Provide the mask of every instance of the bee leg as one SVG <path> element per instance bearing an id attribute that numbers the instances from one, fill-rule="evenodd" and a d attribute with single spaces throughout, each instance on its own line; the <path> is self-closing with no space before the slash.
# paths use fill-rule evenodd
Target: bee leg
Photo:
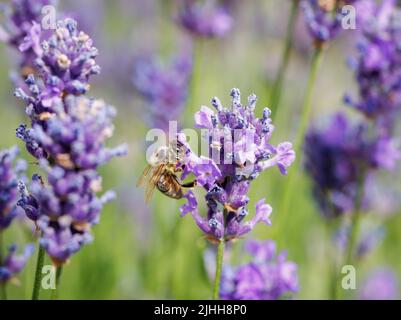
<path id="1" fill-rule="evenodd" d="M 188 189 L 193 188 L 197 185 L 197 181 L 195 179 L 194 181 L 183 184 L 181 184 L 182 189 L 183 188 L 187 188 Z"/>

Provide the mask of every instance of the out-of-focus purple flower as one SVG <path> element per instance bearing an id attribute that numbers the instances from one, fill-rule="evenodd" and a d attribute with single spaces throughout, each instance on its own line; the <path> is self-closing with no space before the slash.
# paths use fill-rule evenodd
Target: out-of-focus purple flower
<path id="1" fill-rule="evenodd" d="M 261 118 L 256 117 L 254 111 L 257 99 L 255 95 L 248 96 L 248 105 L 242 105 L 240 99 L 240 91 L 234 88 L 231 92 L 232 105 L 230 109 L 224 108 L 218 98 L 212 98 L 212 104 L 216 111 L 203 106 L 195 116 L 195 127 L 202 129 L 202 135 L 209 144 L 206 156 L 199 156 L 192 152 L 183 134 L 179 134 L 178 140 L 182 144 L 185 151 L 185 158 L 179 164 L 183 171 L 183 179 L 189 174 L 193 174 L 197 180 L 198 185 L 202 186 L 207 192 L 205 198 L 208 210 L 206 217 L 202 217 L 198 210 L 198 203 L 194 194 L 190 191 L 186 195 L 188 202 L 180 209 L 183 215 L 191 213 L 200 229 L 206 233 L 210 241 L 230 240 L 240 237 L 251 231 L 258 222 L 270 223 L 269 217 L 272 209 L 263 199 L 256 203 L 254 217 L 246 221 L 245 217 L 249 214 L 247 207 L 250 200 L 248 196 L 251 181 L 255 179 L 261 172 L 270 167 L 277 166 L 283 174 L 295 158 L 295 154 L 290 143 L 282 143 L 277 147 L 273 147 L 269 142 L 274 128 L 271 122 L 269 109 L 265 108 Z"/>
<path id="2" fill-rule="evenodd" d="M 186 30 L 196 37 L 202 37 L 213 38 L 226 36 L 232 29 L 234 22 L 233 18 L 229 12 L 229 5 L 222 3 L 217 5 L 215 1 L 207 0 L 203 3 L 197 0 L 184 0 L 179 11 L 177 18 L 178 23 Z"/>
<path id="3" fill-rule="evenodd" d="M 350 95 L 346 95 L 345 100 L 348 104 L 365 114 L 369 118 L 374 119 L 388 131 L 391 131 L 394 121 L 394 112 L 399 111 L 401 106 L 401 84 L 400 80 L 401 74 L 401 57 L 399 47 L 399 42 L 401 38 L 401 29 L 397 20 L 393 15 L 396 10 L 396 1 L 392 0 L 383 0 L 379 5 L 374 1 L 367 0 L 366 3 L 371 3 L 370 8 L 366 14 L 365 22 L 361 27 L 362 32 L 358 44 L 358 55 L 350 60 L 351 67 L 354 71 L 358 86 L 359 96 L 355 99 L 350 97 Z"/>
<path id="4" fill-rule="evenodd" d="M 18 147 L 14 147 L 8 150 L 1 150 L 0 153 L 0 233 L 3 233 L 10 225 L 13 220 L 17 215 L 17 210 L 18 188 L 17 190 L 18 179 L 22 179 L 22 175 L 26 168 L 26 163 L 21 160 L 15 160 L 19 152 Z M 10 247 L 8 254 L 3 258 L 0 252 L 0 284 L 8 281 L 22 270 L 26 262 L 32 253 L 33 248 L 30 244 L 25 248 L 25 252 L 23 256 L 16 255 L 16 244 Z"/>
<path id="5" fill-rule="evenodd" d="M 167 132 L 170 121 L 177 121 L 182 113 L 188 94 L 189 79 L 192 71 L 192 63 L 190 55 L 184 53 L 173 58 L 169 65 L 164 65 L 154 56 L 144 55 L 137 58 L 134 65 L 133 82 L 135 88 L 145 102 L 147 110 L 148 124 L 154 128 L 159 128 Z"/>
<path id="6" fill-rule="evenodd" d="M 377 167 L 389 170 L 394 170 L 398 162 L 401 157 L 401 152 L 399 148 L 396 144 L 394 139 L 388 136 L 378 138 L 373 148 L 374 153 L 372 155 L 373 159 L 373 165 Z"/>
<path id="7" fill-rule="evenodd" d="M 342 10 L 345 4 L 353 4 L 359 0 L 338 1 L 340 0 L 301 0 L 300 4 L 303 11 L 306 25 L 310 35 L 314 39 L 316 44 L 320 44 L 325 43 L 335 38 L 342 28 L 342 20 L 346 14 Z"/>
<path id="8" fill-rule="evenodd" d="M 26 110 L 31 122 L 31 129 L 22 124 L 17 130 L 17 134 L 26 144 L 28 151 L 39 160 L 40 165 L 47 175 L 47 179 L 34 174 L 28 188 L 22 181 L 19 185 L 21 198 L 17 204 L 24 209 L 27 217 L 33 221 L 42 234 L 40 242 L 56 266 L 64 263 L 85 244 L 91 241 L 91 227 L 98 223 L 103 204 L 113 197 L 115 193 L 107 192 L 101 197 L 96 196 L 102 190 L 101 179 L 96 170 L 115 156 L 125 155 L 125 146 L 110 149 L 105 146 L 106 140 L 112 136 L 114 128 L 112 121 L 116 112 L 114 108 L 97 99 L 90 99 L 84 96 L 89 87 L 88 81 L 91 75 L 96 74 L 101 70 L 94 60 L 98 51 L 93 47 L 91 39 L 85 33 L 78 31 L 76 22 L 69 18 L 58 22 L 53 35 L 41 43 L 41 49 L 35 61 L 41 76 L 28 75 L 26 82 L 29 90 L 17 89 L 15 94 L 26 103 Z"/>
<path id="9" fill-rule="evenodd" d="M 30 244 L 25 247 L 24 252 L 21 256 L 16 254 L 17 249 L 17 245 L 12 245 L 9 249 L 8 253 L 5 258 L 2 264 L 0 264 L 0 283 L 9 281 L 13 278 L 19 273 L 20 273 L 25 266 L 28 260 L 34 251 L 34 244 Z"/>
<path id="10" fill-rule="evenodd" d="M 381 267 L 377 268 L 367 275 L 366 278 L 361 287 L 358 294 L 358 298 L 362 300 L 394 300 L 399 299 L 399 294 L 400 292 L 398 279 L 396 275 L 392 269 L 387 267 Z"/>
<path id="11" fill-rule="evenodd" d="M 37 55 L 36 51 L 38 50 L 38 33 L 37 31 L 42 18 L 42 7 L 50 5 L 56 5 L 57 0 L 12 0 L 11 3 L 4 8 L 5 16 L 5 22 L 3 26 L 0 26 L 0 41 L 4 42 L 17 49 L 23 49 L 25 54 L 21 55 L 20 68 L 20 75 L 24 78 L 31 73 L 35 73 L 34 61 Z"/>
<path id="12" fill-rule="evenodd" d="M 332 218 L 353 209 L 359 181 L 361 173 L 379 169 L 392 169 L 400 155 L 400 151 L 394 148 L 394 142 L 390 139 L 369 137 L 366 127 L 362 125 L 353 126 L 343 114 L 336 114 L 327 129 L 321 130 L 313 128 L 307 134 L 304 147 L 305 157 L 305 167 L 313 182 L 314 194 L 324 216 L 328 218 Z"/>
<path id="13" fill-rule="evenodd" d="M 18 181 L 21 177 L 21 175 L 26 168 L 26 163 L 22 160 L 16 160 L 16 156 L 18 155 L 19 151 L 17 147 L 14 147 L 9 150 L 1 150 L 0 153 L 0 232 L 3 232 L 11 223 L 17 214 L 17 209 L 16 205 L 18 198 L 18 192 L 17 187 Z"/>
<path id="14" fill-rule="evenodd" d="M 275 300 L 287 297 L 297 292 L 299 287 L 297 273 L 297 265 L 293 262 L 286 260 L 287 256 L 284 251 L 276 255 L 276 247 L 274 242 L 270 240 L 264 241 L 253 241 L 247 242 L 247 248 L 249 253 L 253 258 L 251 262 L 235 268 L 228 266 L 223 271 L 220 288 L 220 297 L 229 300 Z"/>

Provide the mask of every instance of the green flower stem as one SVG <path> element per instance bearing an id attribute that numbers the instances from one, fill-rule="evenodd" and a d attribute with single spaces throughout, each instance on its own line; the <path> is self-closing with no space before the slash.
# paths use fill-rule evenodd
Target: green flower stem
<path id="1" fill-rule="evenodd" d="M 284 193 L 279 206 L 280 218 L 277 222 L 277 227 L 273 230 L 272 237 L 276 237 L 279 231 L 283 225 L 286 225 L 290 203 L 293 196 L 300 169 L 300 165 L 301 153 L 305 132 L 310 119 L 310 116 L 312 108 L 312 104 L 313 90 L 315 85 L 318 72 L 322 63 L 324 50 L 322 46 L 316 48 L 312 61 L 303 105 L 301 111 L 302 116 L 301 117 L 300 124 L 297 131 L 295 139 L 294 150 L 296 153 L 296 159 L 291 169 L 292 173 L 284 189 Z"/>
<path id="2" fill-rule="evenodd" d="M 218 247 L 217 255 L 216 260 L 216 269 L 214 286 L 213 291 L 213 300 L 218 300 L 219 298 L 219 292 L 221 276 L 222 270 L 224 253 L 225 241 L 224 239 L 220 239 Z"/>
<path id="3" fill-rule="evenodd" d="M 364 193 L 364 184 L 366 176 L 366 171 L 367 170 L 363 169 L 359 177 L 357 188 L 357 193 L 356 195 L 352 217 L 350 234 L 347 243 L 347 247 L 345 253 L 344 261 L 344 265 L 354 265 L 355 268 L 356 261 L 354 261 L 355 248 L 357 243 L 361 218 L 362 208 L 362 204 Z M 339 295 L 343 300 L 344 296 L 344 290 L 343 289 Z"/>
<path id="4" fill-rule="evenodd" d="M 360 178 L 358 182 L 357 193 L 355 201 L 351 224 L 351 229 L 348 243 L 346 252 L 345 263 L 351 265 L 354 261 L 354 253 L 358 235 L 361 217 L 361 210 L 362 202 L 364 194 L 364 188 L 365 174 L 361 172 Z"/>
<path id="5" fill-rule="evenodd" d="M 329 299 L 334 300 L 338 300 L 338 279 L 339 281 L 338 274 L 337 262 L 336 260 L 335 251 L 332 244 L 332 238 L 333 230 L 336 230 L 338 224 L 336 220 L 330 220 L 325 222 L 327 237 L 327 259 L 329 266 Z"/>
<path id="6" fill-rule="evenodd" d="M 299 151 L 302 149 L 303 141 L 306 129 L 310 120 L 310 116 L 312 109 L 312 101 L 314 89 L 317 77 L 323 59 L 324 47 L 320 45 L 315 51 L 312 61 L 311 66 L 305 97 L 301 112 L 302 114 L 300 125 L 297 132 L 295 139 L 295 150 L 297 154 L 299 161 L 300 157 Z"/>
<path id="7" fill-rule="evenodd" d="M 44 263 L 45 255 L 45 251 L 43 247 L 39 244 L 39 249 L 38 253 L 36 269 L 34 283 L 32 295 L 32 300 L 39 300 L 39 296 L 40 292 L 42 277 L 42 271 Z"/>
<path id="8" fill-rule="evenodd" d="M 51 293 L 51 300 L 57 300 L 59 296 L 60 288 L 61 275 L 62 275 L 63 268 L 64 267 L 60 266 L 56 268 L 56 284 L 55 282 L 56 287 Z"/>
<path id="9" fill-rule="evenodd" d="M 192 70 L 189 83 L 188 90 L 188 95 L 186 107 L 186 112 L 192 115 L 188 119 L 193 119 L 193 115 L 194 111 L 197 107 L 195 104 L 197 100 L 200 82 L 198 81 L 200 78 L 202 66 L 202 51 L 203 43 L 202 39 L 193 39 L 192 66 Z"/>
<path id="10" fill-rule="evenodd" d="M 277 113 L 281 99 L 282 87 L 284 79 L 288 66 L 291 54 L 292 48 L 292 42 L 295 24 L 297 16 L 299 4 L 298 1 L 293 0 L 292 3 L 291 11 L 288 23 L 285 44 L 279 69 L 274 83 L 272 88 L 270 100 L 270 107 L 272 111 L 272 117 L 275 117 Z"/>

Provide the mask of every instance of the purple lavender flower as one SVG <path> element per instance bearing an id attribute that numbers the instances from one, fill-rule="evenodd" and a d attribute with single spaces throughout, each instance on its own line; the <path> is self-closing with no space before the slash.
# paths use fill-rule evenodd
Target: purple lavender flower
<path id="1" fill-rule="evenodd" d="M 0 232 L 3 232 L 11 223 L 17 214 L 17 210 L 16 203 L 18 199 L 18 195 L 17 184 L 21 174 L 26 168 L 26 163 L 22 160 L 15 161 L 17 154 L 18 156 L 19 151 L 17 147 L 14 147 L 9 150 L 1 150 L 0 153 Z"/>
<path id="2" fill-rule="evenodd" d="M 396 1 L 390 0 L 383 0 L 380 5 L 370 0 L 371 8 L 365 19 L 366 21 L 361 28 L 362 34 L 358 44 L 358 55 L 350 61 L 351 67 L 355 71 L 355 75 L 358 85 L 359 96 L 356 100 L 347 95 L 344 100 L 351 106 L 362 112 L 370 119 L 376 119 L 378 123 L 388 131 L 392 130 L 394 119 L 394 113 L 400 110 L 401 102 L 401 85 L 399 80 L 401 76 L 401 59 L 399 46 L 399 42 L 401 35 L 401 30 L 392 15 L 396 9 Z"/>
<path id="3" fill-rule="evenodd" d="M 17 249 L 16 245 L 12 245 L 9 249 L 8 253 L 5 258 L 2 264 L 0 264 L 0 283 L 4 283 L 9 281 L 22 271 L 31 255 L 33 254 L 34 250 L 34 246 L 35 245 L 31 244 L 26 246 L 22 255 L 17 255 L 16 253 Z"/>
<path id="4" fill-rule="evenodd" d="M 23 78 L 32 73 L 35 73 L 34 62 L 36 55 L 37 46 L 34 46 L 32 41 L 29 46 L 26 39 L 33 39 L 38 36 L 37 27 L 32 28 L 35 24 L 39 23 L 42 17 L 42 8 L 47 5 L 55 5 L 55 0 L 12 0 L 11 4 L 5 8 L 6 21 L 4 27 L 0 26 L 0 41 L 7 43 L 17 49 L 24 48 L 24 53 L 21 57 L 20 67 L 22 76 Z"/>
<path id="5" fill-rule="evenodd" d="M 252 261 L 248 263 L 235 268 L 230 267 L 226 267 L 223 271 L 220 288 L 220 294 L 221 298 L 229 300 L 276 300 L 297 292 L 299 287 L 297 273 L 297 266 L 294 262 L 286 261 L 287 255 L 284 251 L 276 255 L 276 246 L 274 242 L 270 240 L 258 242 L 254 240 L 247 243 L 247 250 L 252 257 Z"/>
<path id="6" fill-rule="evenodd" d="M 367 276 L 359 291 L 359 299 L 364 300 L 398 300 L 400 291 L 397 277 L 393 270 L 387 267 L 381 267 L 377 268 L 369 274 Z"/>
<path id="7" fill-rule="evenodd" d="M 369 137 L 365 126 L 361 125 L 353 126 L 343 114 L 337 114 L 333 119 L 328 128 L 323 130 L 311 129 L 307 134 L 304 148 L 305 156 L 305 167 L 313 182 L 314 195 L 324 216 L 328 218 L 334 218 L 353 209 L 355 200 L 357 187 L 362 171 L 370 172 L 381 168 L 386 169 L 392 169 L 400 156 L 400 151 L 394 147 L 394 141 L 387 137 Z"/>
<path id="8" fill-rule="evenodd" d="M 223 37 L 229 33 L 233 26 L 233 19 L 229 12 L 229 6 L 226 4 L 217 4 L 213 1 L 207 0 L 203 3 L 197 0 L 190 0 L 186 1 L 183 1 L 177 19 L 178 23 L 186 30 L 196 37 L 205 37 L 210 38 Z"/>
<path id="9" fill-rule="evenodd" d="M 89 90 L 89 86 L 88 82 L 90 77 L 100 73 L 100 67 L 96 64 L 95 59 L 98 54 L 98 50 L 93 45 L 91 38 L 83 32 L 77 29 L 77 23 L 71 19 L 65 19 L 57 23 L 57 27 L 53 34 L 48 39 L 41 42 L 39 51 L 35 60 L 35 65 L 44 84 L 39 84 L 32 75 L 26 80 L 31 94 L 30 98 L 20 90 L 16 93 L 25 99 L 29 98 L 36 114 L 41 109 L 48 109 L 52 102 L 59 103 L 66 95 L 70 94 L 79 95 L 84 94 Z M 25 41 L 30 43 L 34 43 L 41 40 L 41 36 L 33 38 L 28 36 Z M 37 24 L 32 28 L 41 28 Z M 37 32 L 43 33 L 43 30 Z"/>
<path id="10" fill-rule="evenodd" d="M 317 45 L 326 43 L 336 37 L 341 29 L 341 21 L 344 16 L 342 9 L 345 4 L 350 4 L 359 0 L 338 1 L 340 0 L 301 0 L 301 8 L 303 9 L 306 25 L 311 36 Z"/>
<path id="11" fill-rule="evenodd" d="M 27 217 L 33 221 L 42 234 L 40 242 L 56 266 L 62 265 L 85 244 L 92 240 L 91 231 L 92 226 L 98 223 L 103 205 L 115 195 L 111 192 L 107 192 L 99 198 L 97 194 L 102 190 L 101 178 L 96 171 L 100 165 L 105 164 L 113 157 L 125 154 L 125 146 L 110 149 L 105 147 L 106 140 L 112 136 L 114 128 L 112 122 L 116 112 L 114 108 L 97 99 L 90 99 L 83 95 L 89 88 L 88 81 L 91 75 L 97 74 L 100 70 L 94 59 L 97 53 L 89 36 L 77 30 L 76 22 L 69 18 L 59 22 L 53 36 L 41 43 L 42 50 L 37 53 L 36 65 L 41 74 L 39 80 L 32 75 L 26 78 L 29 94 L 22 89 L 16 90 L 16 96 L 22 99 L 26 104 L 32 127 L 21 125 L 17 130 L 17 134 L 26 144 L 28 151 L 39 160 L 40 165 L 47 175 L 47 180 L 35 174 L 28 187 L 21 181 L 19 188 L 21 196 L 18 205 L 24 209 Z"/>
<path id="12" fill-rule="evenodd" d="M 255 216 L 246 222 L 244 218 L 248 215 L 248 204 L 250 200 L 247 195 L 252 181 L 263 171 L 269 167 L 277 166 L 283 174 L 296 157 L 289 142 L 282 143 L 276 148 L 269 143 L 274 128 L 271 122 L 269 109 L 265 107 L 262 118 L 256 118 L 254 111 L 257 99 L 255 95 L 249 96 L 247 105 L 242 105 L 240 99 L 240 93 L 238 89 L 233 89 L 231 93 L 232 101 L 231 109 L 225 109 L 217 98 L 212 98 L 212 104 L 218 113 L 204 106 L 195 116 L 196 127 L 202 129 L 202 136 L 210 143 L 206 156 L 198 156 L 193 152 L 181 133 L 178 138 L 186 153 L 185 158 L 181 164 L 183 172 L 182 179 L 191 173 L 196 177 L 198 185 L 202 186 L 207 192 L 205 198 L 208 210 L 206 218 L 199 215 L 197 199 L 191 190 L 185 196 L 188 201 L 181 209 L 183 215 L 191 213 L 200 229 L 206 234 L 211 241 L 218 241 L 222 239 L 228 241 L 242 236 L 251 231 L 258 222 L 270 223 L 269 217 L 273 209 L 262 199 L 255 204 Z"/>
<path id="13" fill-rule="evenodd" d="M 150 111 L 146 113 L 150 116 L 147 120 L 151 128 L 160 128 L 166 132 L 168 131 L 169 121 L 177 121 L 181 114 L 187 98 L 189 80 L 192 69 L 192 63 L 188 54 L 182 54 L 172 59 L 168 66 L 164 66 L 153 56 L 148 55 L 137 58 L 134 66 L 133 83 L 137 91 L 146 103 L 146 108 Z"/>
<path id="14" fill-rule="evenodd" d="M 98 166 L 107 162 L 113 157 L 125 154 L 125 147 L 120 147 L 113 149 L 107 149 L 104 145 L 105 140 L 111 136 L 113 129 L 111 121 L 115 111 L 100 100 L 91 100 L 83 96 L 79 97 L 67 96 L 63 105 L 53 107 L 55 114 L 47 120 L 45 126 L 36 125 L 31 129 L 31 136 L 43 149 L 49 161 L 41 159 L 40 163 L 47 173 L 47 184 L 37 174 L 33 177 L 28 191 L 24 184 L 20 184 L 21 198 L 19 204 L 25 211 L 27 216 L 36 223 L 37 227 L 44 233 L 40 244 L 46 249 L 56 266 L 63 263 L 84 244 L 89 243 L 91 239 L 90 228 L 99 221 L 99 216 L 103 206 L 113 195 L 109 192 L 100 198 L 95 195 L 101 191 L 101 179 L 96 170 Z"/>
<path id="15" fill-rule="evenodd" d="M 22 173 L 26 168 L 26 163 L 20 160 L 15 161 L 19 151 L 17 147 L 14 147 L 9 150 L 4 150 L 0 151 L 0 233 L 3 233 L 9 226 L 18 213 L 18 207 L 16 206 L 18 197 L 18 188 L 17 190 L 18 179 L 22 178 Z M 0 283 L 4 283 L 8 281 L 21 271 L 33 251 L 33 246 L 31 245 L 26 246 L 24 255 L 20 256 L 16 255 L 16 245 L 10 246 L 9 253 L 3 259 L 2 252 L 0 252 Z"/>

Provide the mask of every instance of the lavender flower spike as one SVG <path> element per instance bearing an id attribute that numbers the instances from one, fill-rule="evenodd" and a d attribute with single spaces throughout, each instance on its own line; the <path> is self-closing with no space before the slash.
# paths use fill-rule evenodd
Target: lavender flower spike
<path id="1" fill-rule="evenodd" d="M 134 66 L 133 83 L 136 90 L 146 103 L 146 107 L 150 110 L 146 114 L 150 115 L 146 122 L 153 128 L 159 128 L 167 132 L 170 121 L 177 121 L 182 113 L 188 94 L 188 85 L 190 76 L 192 69 L 192 62 L 189 55 L 183 53 L 174 57 L 168 66 L 163 65 L 153 56 L 142 56 L 137 58 Z"/>
<path id="2" fill-rule="evenodd" d="M 20 176 L 26 168 L 26 163 L 22 160 L 15 161 L 17 154 L 18 156 L 19 151 L 17 147 L 14 147 L 9 150 L 4 150 L 0 151 L 0 232 L 3 232 L 11 223 L 17 214 L 17 210 L 16 204 L 18 197 L 17 183 Z"/>
<path id="3" fill-rule="evenodd" d="M 357 192 L 357 187 L 362 168 L 368 173 L 381 169 L 392 170 L 401 155 L 400 150 L 394 146 L 394 141 L 391 137 L 370 136 L 365 125 L 360 124 L 352 125 L 345 115 L 340 113 L 334 116 L 328 127 L 324 129 L 312 128 L 307 134 L 304 147 L 306 161 L 305 166 L 314 183 L 313 190 L 321 211 L 326 218 L 333 218 L 348 212 L 353 209 Z M 368 205 L 364 198 L 363 205 Z"/>
<path id="4" fill-rule="evenodd" d="M 35 61 L 40 73 L 39 79 L 33 75 L 27 76 L 28 93 L 21 89 L 16 90 L 16 95 L 26 103 L 26 109 L 31 121 L 31 129 L 22 124 L 17 130 L 17 134 L 26 144 L 28 151 L 39 160 L 39 164 L 47 175 L 47 179 L 35 174 L 27 187 L 22 181 L 18 186 L 21 197 L 18 204 L 41 232 L 40 245 L 44 248 L 56 266 L 62 265 L 84 245 L 92 241 L 91 229 L 99 220 L 103 204 L 112 198 L 112 192 L 107 192 L 102 196 L 97 196 L 102 190 L 102 181 L 96 169 L 116 156 L 123 156 L 126 152 L 126 147 L 106 148 L 106 142 L 114 132 L 113 119 L 117 111 L 102 100 L 88 98 L 83 95 L 89 88 L 89 76 L 99 73 L 100 69 L 94 60 L 97 55 L 97 51 L 88 35 L 78 30 L 76 22 L 70 19 L 66 19 L 57 23 L 57 28 L 52 36 L 41 44 L 42 50 Z"/>
<path id="5" fill-rule="evenodd" d="M 401 85 L 399 80 L 401 76 L 401 61 L 399 51 L 399 40 L 401 36 L 401 32 L 398 21 L 395 16 L 397 9 L 396 1 L 392 0 L 384 0 L 379 4 L 373 1 L 367 0 L 366 3 L 370 3 L 371 7 L 366 16 L 366 23 L 361 27 L 362 35 L 358 42 L 358 55 L 350 60 L 350 66 L 354 71 L 358 86 L 359 93 L 357 98 L 353 98 L 347 95 L 344 100 L 351 106 L 364 114 L 367 118 L 376 120 L 381 128 L 391 133 L 394 126 L 395 113 L 400 111 L 401 105 L 401 95 L 400 93 Z"/>
<path id="6" fill-rule="evenodd" d="M 217 5 L 214 1 L 206 0 L 204 4 L 197 0 L 185 0 L 180 9 L 177 19 L 178 23 L 186 30 L 196 37 L 203 37 L 210 38 L 223 37 L 231 31 L 233 24 L 233 19 L 230 15 L 228 5 Z"/>
<path id="7" fill-rule="evenodd" d="M 26 163 L 21 160 L 15 161 L 17 155 L 19 151 L 17 147 L 14 147 L 9 150 L 4 150 L 0 151 L 0 233 L 3 233 L 10 225 L 18 213 L 18 207 L 16 206 L 18 197 L 18 191 L 17 189 L 18 179 L 22 178 L 22 174 L 26 167 Z M 33 245 L 26 245 L 25 252 L 22 256 L 16 255 L 16 245 L 12 245 L 9 250 L 8 254 L 3 259 L 2 252 L 0 252 L 0 284 L 7 282 L 13 278 L 22 270 L 33 251 Z"/>
<path id="8" fill-rule="evenodd" d="M 30 244 L 25 247 L 24 252 L 21 256 L 16 254 L 17 247 L 14 245 L 10 247 L 7 255 L 4 260 L 3 264 L 0 264 L 0 283 L 2 282 L 4 283 L 9 281 L 15 277 L 19 273 L 20 273 L 25 266 L 28 260 L 34 252 L 34 244 Z"/>
<path id="9" fill-rule="evenodd" d="M 249 96 L 247 105 L 241 105 L 239 89 L 233 89 L 231 93 L 232 105 L 230 109 L 223 107 L 218 98 L 213 98 L 212 103 L 216 111 L 204 106 L 195 115 L 195 124 L 197 128 L 203 129 L 203 136 L 208 142 L 209 147 L 206 155 L 199 156 L 192 152 L 182 133 L 178 138 L 185 150 L 185 158 L 179 165 L 183 169 L 183 179 L 190 173 L 196 177 L 198 185 L 202 186 L 206 192 L 205 200 L 208 210 L 207 217 L 203 217 L 199 214 L 197 198 L 190 190 L 185 196 L 188 201 L 181 209 L 183 215 L 191 213 L 200 229 L 204 232 L 210 241 L 231 240 L 243 236 L 252 230 L 257 223 L 262 222 L 269 225 L 272 208 L 262 200 L 256 202 L 254 218 L 247 220 L 249 199 L 248 194 L 251 182 L 258 177 L 261 172 L 270 167 L 277 166 L 283 174 L 295 159 L 295 154 L 290 143 L 286 142 L 281 144 L 277 147 L 272 146 L 269 141 L 274 129 L 270 117 L 270 110 L 265 108 L 261 118 L 257 118 L 254 112 L 257 99 L 255 95 Z"/>
<path id="10" fill-rule="evenodd" d="M 34 61 L 37 55 L 35 51 L 38 50 L 38 46 L 32 45 L 38 41 L 32 42 L 28 45 L 27 39 L 32 39 L 38 36 L 37 27 L 31 28 L 35 25 L 39 26 L 38 23 L 40 23 L 42 18 L 42 7 L 49 5 L 54 5 L 58 1 L 52 0 L 12 0 L 11 3 L 4 8 L 5 16 L 5 22 L 3 26 L 0 26 L 0 41 L 4 42 L 18 50 L 23 47 L 24 51 L 20 63 L 21 75 L 24 79 L 28 75 L 35 72 Z"/>
<path id="11" fill-rule="evenodd" d="M 270 240 L 264 241 L 257 241 L 253 240 L 247 242 L 246 246 L 249 253 L 253 258 L 251 262 L 234 268 L 229 266 L 223 269 L 223 273 L 220 288 L 220 297 L 229 300 L 276 300 L 286 297 L 297 292 L 299 288 L 297 273 L 297 266 L 294 262 L 286 261 L 286 252 L 276 253 L 276 246 L 274 242 Z"/>
<path id="12" fill-rule="evenodd" d="M 344 16 L 342 9 L 344 5 L 353 3 L 360 0 L 328 0 L 324 1 L 318 0 L 301 0 L 301 7 L 304 13 L 306 26 L 307 26 L 309 33 L 317 45 L 326 43 L 334 38 L 340 31 L 342 27 L 341 25 L 341 21 Z"/>
<path id="13" fill-rule="evenodd" d="M 40 43 L 41 49 L 37 54 L 35 64 L 40 81 L 31 75 L 25 80 L 29 88 L 29 94 L 17 88 L 16 96 L 24 99 L 32 105 L 31 110 L 27 112 L 30 114 L 31 118 L 35 117 L 41 120 L 48 117 L 48 113 L 53 111 L 49 108 L 54 104 L 60 104 L 62 99 L 68 94 L 81 95 L 86 93 L 89 89 L 89 80 L 91 76 L 100 73 L 100 67 L 96 64 L 95 59 L 98 55 L 98 51 L 93 45 L 93 41 L 88 35 L 83 32 L 78 30 L 76 22 L 70 18 L 57 22 L 57 28 L 53 34 L 47 39 Z M 31 42 L 39 41 L 36 39 L 30 39 Z M 45 33 L 45 30 L 40 30 L 41 34 Z M 34 25 L 33 28 L 41 26 Z"/>

